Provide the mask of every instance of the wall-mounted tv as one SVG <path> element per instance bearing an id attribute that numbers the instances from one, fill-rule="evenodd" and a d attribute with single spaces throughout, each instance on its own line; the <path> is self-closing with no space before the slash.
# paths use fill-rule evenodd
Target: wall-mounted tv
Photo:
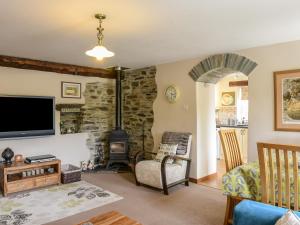
<path id="1" fill-rule="evenodd" d="M 23 137 L 34 136 L 55 135 L 55 98 L 53 97 L 22 96 L 0 96 L 0 138 L 8 138 Z"/>

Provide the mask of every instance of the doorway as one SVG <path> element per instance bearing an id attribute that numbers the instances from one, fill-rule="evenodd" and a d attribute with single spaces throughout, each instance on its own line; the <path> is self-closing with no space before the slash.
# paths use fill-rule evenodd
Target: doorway
<path id="1" fill-rule="evenodd" d="M 203 178 L 199 183 L 203 185 L 219 189 L 223 188 L 222 187 L 222 177 L 226 172 L 225 160 L 224 159 L 223 152 L 218 131 L 225 129 L 235 129 L 238 139 L 244 163 L 247 162 L 248 131 L 248 77 L 243 74 L 239 72 L 229 74 L 220 80 L 215 84 L 215 98 L 216 132 L 216 160 L 217 164 L 216 169 L 216 173 Z"/>
<path id="2" fill-rule="evenodd" d="M 219 139 L 216 130 L 216 121 L 215 114 L 220 113 L 223 107 L 218 109 L 215 105 L 215 95 L 214 88 L 218 82 L 230 75 L 238 82 L 239 76 L 245 76 L 245 80 L 257 66 L 257 63 L 244 56 L 233 53 L 225 53 L 210 56 L 201 61 L 190 70 L 189 75 L 196 83 L 196 100 L 197 110 L 196 114 L 197 128 L 196 136 L 197 144 L 195 153 L 197 159 L 195 165 L 197 177 L 197 183 L 204 183 L 202 181 L 214 179 L 215 186 L 219 188 L 221 187 L 220 182 L 216 182 L 216 180 L 221 180 L 222 168 L 224 168 L 222 161 L 217 160 L 217 153 L 222 154 L 222 151 L 215 146 L 218 142 Z M 225 125 L 232 124 L 244 121 L 244 123 L 247 123 L 248 111 L 248 100 L 236 102 L 236 114 L 237 118 L 228 120 L 224 119 Z M 237 91 L 235 98 L 228 93 L 224 97 L 224 102 L 230 106 L 232 99 L 236 100 L 238 96 L 244 96 L 248 91 L 247 85 L 244 87 L 239 87 L 239 91 Z M 240 131 L 241 137 L 248 137 L 246 126 L 242 126 Z M 240 145 L 247 146 L 247 139 L 239 139 Z M 244 156 L 247 160 L 247 148 L 246 146 Z M 237 107 L 237 106 L 244 105 L 244 107 Z M 217 102 L 221 102 L 220 98 Z M 226 111 L 230 111 L 229 107 Z M 221 155 L 219 159 L 223 159 Z M 221 122 L 220 117 L 218 122 Z"/>

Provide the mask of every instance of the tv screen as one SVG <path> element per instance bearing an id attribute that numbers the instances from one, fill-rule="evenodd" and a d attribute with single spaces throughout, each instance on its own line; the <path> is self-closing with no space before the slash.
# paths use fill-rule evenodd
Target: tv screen
<path id="1" fill-rule="evenodd" d="M 0 138 L 23 137 L 30 136 L 34 136 L 51 135 L 55 134 L 55 97 L 45 97 L 23 96 L 0 96 Z"/>

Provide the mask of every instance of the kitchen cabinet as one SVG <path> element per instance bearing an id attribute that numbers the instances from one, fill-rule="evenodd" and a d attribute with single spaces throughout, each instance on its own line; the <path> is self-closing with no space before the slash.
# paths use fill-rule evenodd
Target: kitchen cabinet
<path id="1" fill-rule="evenodd" d="M 237 137 L 239 144 L 242 156 L 244 162 L 247 162 L 247 157 L 248 141 L 248 128 L 235 128 L 236 130 Z"/>

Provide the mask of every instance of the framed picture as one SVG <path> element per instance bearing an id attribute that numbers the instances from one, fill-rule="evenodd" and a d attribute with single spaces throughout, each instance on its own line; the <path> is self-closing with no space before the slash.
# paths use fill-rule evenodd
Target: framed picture
<path id="1" fill-rule="evenodd" d="M 275 130 L 282 131 L 300 131 L 300 70 L 290 70 L 284 71 L 274 72 L 274 80 L 275 108 Z"/>
<path id="2" fill-rule="evenodd" d="M 235 92 L 222 92 L 221 100 L 222 106 L 235 106 Z"/>
<path id="3" fill-rule="evenodd" d="M 61 84 L 61 94 L 62 98 L 76 98 L 80 99 L 81 97 L 81 83 L 67 82 L 62 81 Z"/>

